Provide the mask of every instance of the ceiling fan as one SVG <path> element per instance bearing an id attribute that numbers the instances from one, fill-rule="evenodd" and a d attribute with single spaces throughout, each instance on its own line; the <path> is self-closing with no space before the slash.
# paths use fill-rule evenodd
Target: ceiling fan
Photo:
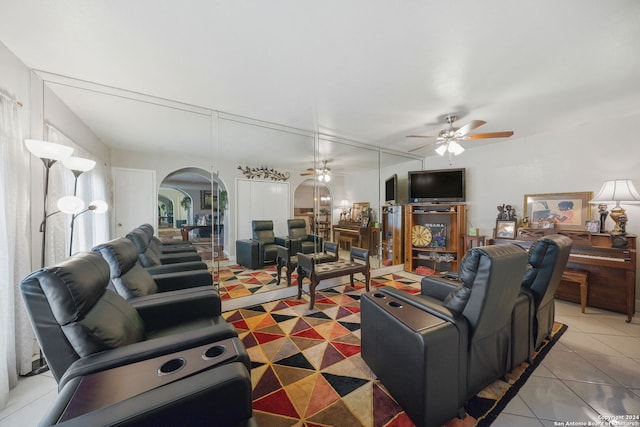
<path id="1" fill-rule="evenodd" d="M 322 168 L 308 168 L 307 172 L 299 174 L 302 176 L 308 176 L 315 175 L 318 180 L 322 182 L 329 182 L 331 179 L 331 169 L 327 167 L 327 160 L 322 160 Z"/>
<path id="2" fill-rule="evenodd" d="M 441 156 L 448 152 L 449 156 L 461 154 L 465 149 L 460 145 L 458 141 L 463 140 L 467 140 L 493 138 L 501 138 L 513 136 L 514 131 L 506 131 L 485 133 L 471 134 L 470 132 L 487 123 L 482 120 L 474 120 L 459 128 L 453 127 L 453 123 L 458 119 L 457 115 L 448 114 L 445 120 L 449 125 L 448 129 L 441 130 L 437 137 L 432 136 L 414 135 L 408 135 L 409 138 L 436 138 L 436 147 L 435 151 Z M 409 152 L 419 151 L 430 144 L 426 144 L 419 147 L 409 150 Z"/>

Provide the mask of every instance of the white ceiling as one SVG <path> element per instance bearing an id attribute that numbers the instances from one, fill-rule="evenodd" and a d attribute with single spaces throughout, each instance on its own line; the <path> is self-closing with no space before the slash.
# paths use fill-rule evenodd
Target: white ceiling
<path id="1" fill-rule="evenodd" d="M 497 0 L 405 1 L 339 0 L 319 1 L 109 0 L 0 0 L 0 41 L 32 69 L 210 109 L 404 151 L 423 145 L 425 141 L 405 138 L 409 134 L 435 135 L 445 127 L 444 114 L 455 113 L 461 116 L 460 125 L 477 118 L 488 122 L 476 132 L 515 131 L 511 140 L 640 114 L 640 2 L 636 0 L 543 0 L 529 1 Z M 152 115 L 158 129 L 156 112 L 135 114 L 135 123 L 117 126 L 103 118 L 126 107 L 127 99 L 99 99 L 94 92 L 82 97 L 59 84 L 54 90 L 109 146 L 176 147 L 175 139 L 162 139 L 145 129 Z M 179 131 L 190 135 L 194 147 L 209 129 L 202 117 L 185 115 Z M 499 140 L 464 141 L 467 148 Z M 122 132 L 133 129 L 139 137 L 134 141 Z M 432 156 L 431 147 L 417 153 Z"/>

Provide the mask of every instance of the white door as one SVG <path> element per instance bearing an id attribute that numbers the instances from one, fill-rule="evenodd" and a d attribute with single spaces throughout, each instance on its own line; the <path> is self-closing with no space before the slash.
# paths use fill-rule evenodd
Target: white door
<path id="1" fill-rule="evenodd" d="M 113 219 L 115 223 L 113 229 L 116 237 L 122 237 L 135 228 L 145 223 L 153 225 L 157 233 L 157 209 L 156 176 L 154 170 L 148 170 L 121 168 L 112 168 L 114 195 Z"/>

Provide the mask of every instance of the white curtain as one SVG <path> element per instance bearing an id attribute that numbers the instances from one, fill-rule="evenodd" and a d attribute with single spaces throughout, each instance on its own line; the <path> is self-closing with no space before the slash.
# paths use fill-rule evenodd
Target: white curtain
<path id="1" fill-rule="evenodd" d="M 30 205 L 29 192 L 29 154 L 22 141 L 20 118 L 16 101 L 0 92 L 0 180 L 1 184 L 0 189 L 0 408 L 4 407 L 8 400 L 9 389 L 17 384 L 17 373 L 26 374 L 32 370 L 31 363 L 33 352 L 33 333 L 19 293 L 19 281 L 31 271 L 31 240 L 29 228 Z"/>
<path id="2" fill-rule="evenodd" d="M 87 207 L 94 200 L 107 201 L 107 166 L 76 144 L 53 125 L 47 123 L 47 141 L 74 147 L 73 156 L 96 160 L 96 166 L 90 171 L 82 173 L 77 179 L 77 196 L 84 201 Z M 95 214 L 89 210 L 76 217 L 74 223 L 73 246 L 71 253 L 89 250 L 94 246 L 109 240 L 108 214 Z M 68 257 L 70 250 L 69 246 L 70 242 L 71 215 L 60 213 L 49 217 L 47 224 L 47 257 L 48 263 L 58 262 Z M 73 195 L 74 183 L 75 179 L 73 173 L 61 165 L 54 165 L 51 169 L 50 179 L 48 212 L 53 212 L 57 210 L 55 203 L 60 197 Z"/>

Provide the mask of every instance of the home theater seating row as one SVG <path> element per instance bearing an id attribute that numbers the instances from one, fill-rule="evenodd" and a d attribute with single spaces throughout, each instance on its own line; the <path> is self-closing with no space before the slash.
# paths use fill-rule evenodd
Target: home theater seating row
<path id="1" fill-rule="evenodd" d="M 44 357 L 58 385 L 59 395 L 39 425 L 196 425 L 253 426 L 250 369 L 249 357 L 234 327 L 222 319 L 220 296 L 210 284 L 191 287 L 188 280 L 177 280 L 183 284 L 164 289 L 158 276 L 152 276 L 138 264 L 138 253 L 132 242 L 124 237 L 96 247 L 90 252 L 78 253 L 62 262 L 33 272 L 21 281 L 20 288 L 27 311 Z M 141 294 L 127 299 L 117 293 L 131 285 L 132 281 Z"/>
<path id="2" fill-rule="evenodd" d="M 555 311 L 553 296 L 567 262 L 572 242 L 567 236 L 553 235 L 540 239 L 528 251 L 514 244 L 478 247 L 468 250 L 460 264 L 458 281 L 430 276 L 422 278 L 420 294 L 412 295 L 392 287 L 383 287 L 363 295 L 361 302 L 361 349 L 363 359 L 417 426 L 438 426 L 457 416 L 464 419 L 464 403 L 494 381 L 504 377 L 513 367 L 530 358 L 533 352 L 551 332 Z"/>

